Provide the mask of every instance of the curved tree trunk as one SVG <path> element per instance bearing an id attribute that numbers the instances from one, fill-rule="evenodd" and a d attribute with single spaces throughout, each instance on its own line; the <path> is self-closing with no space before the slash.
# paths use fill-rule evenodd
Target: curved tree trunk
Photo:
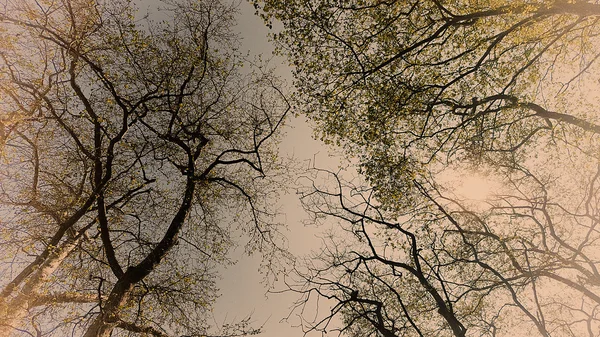
<path id="1" fill-rule="evenodd" d="M 170 250 L 177 242 L 179 233 L 183 225 L 191 207 L 195 188 L 195 182 L 193 176 L 193 166 L 194 160 L 190 159 L 188 167 L 191 173 L 187 177 L 183 200 L 162 239 L 150 253 L 137 266 L 128 268 L 119 278 L 112 289 L 105 304 L 102 308 L 101 314 L 96 317 L 85 333 L 84 337 L 109 337 L 112 331 L 119 322 L 119 312 L 122 306 L 126 303 L 134 285 L 142 280 L 153 271 Z"/>

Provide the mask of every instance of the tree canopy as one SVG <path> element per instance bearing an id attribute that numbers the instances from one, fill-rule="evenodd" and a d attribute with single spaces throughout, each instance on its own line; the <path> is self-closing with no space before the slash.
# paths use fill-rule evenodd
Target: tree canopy
<path id="1" fill-rule="evenodd" d="M 305 316 L 308 330 L 329 331 L 332 317 L 342 318 L 341 334 L 352 336 L 596 336 L 600 328 L 600 288 L 598 232 L 598 138 L 599 134 L 598 75 L 600 5 L 594 1 L 433 1 L 294 1 L 260 0 L 253 3 L 266 22 L 278 20 L 284 27 L 273 35 L 280 51 L 294 68 L 297 106 L 316 124 L 316 132 L 323 140 L 343 147 L 348 155 L 358 157 L 365 184 L 350 184 L 335 173 L 318 170 L 306 177 L 310 187 L 303 191 L 304 204 L 318 223 L 325 218 L 337 219 L 341 230 L 287 282 L 291 290 L 303 294 L 296 307 L 301 312 L 314 296 L 333 300 L 333 310 L 315 320 Z M 456 187 L 442 184 L 441 174 L 458 166 L 467 167 L 467 174 L 480 170 L 503 186 L 485 201 L 475 201 L 453 193 Z M 331 177 L 333 184 L 321 184 L 320 174 Z"/>
<path id="2" fill-rule="evenodd" d="M 382 156 L 389 160 L 396 153 L 395 165 L 407 160 L 427 164 L 435 158 L 443 161 L 451 157 L 480 157 L 483 152 L 517 152 L 523 145 L 558 127 L 576 126 L 588 132 L 598 133 L 597 117 L 589 107 L 574 101 L 572 96 L 586 83 L 595 84 L 597 79 L 586 75 L 594 72 L 596 66 L 599 5 L 584 1 L 336 1 L 285 2 L 256 1 L 262 8 L 264 18 L 282 21 L 284 29 L 275 35 L 275 41 L 294 67 L 298 97 L 305 105 L 305 111 L 317 124 L 319 134 L 326 140 L 347 146 L 351 152 L 360 155 L 366 170 L 373 158 L 382 167 Z"/>
<path id="3" fill-rule="evenodd" d="M 95 336 L 140 335 L 167 336 L 204 336 L 210 333 L 210 308 L 217 295 L 215 280 L 216 266 L 230 263 L 226 254 L 236 242 L 233 232 L 242 229 L 250 239 L 246 251 L 263 253 L 266 269 L 284 254 L 278 223 L 272 206 L 282 168 L 277 153 L 278 132 L 290 107 L 277 80 L 267 69 L 238 53 L 239 38 L 231 31 L 236 13 L 235 6 L 221 1 L 163 1 L 159 13 L 144 15 L 128 0 L 91 1 L 87 0 L 34 1 L 6 0 L 0 8 L 0 335 L 62 336 L 73 335 Z M 244 335 L 258 332 L 243 321 L 224 330 L 221 335 Z"/>

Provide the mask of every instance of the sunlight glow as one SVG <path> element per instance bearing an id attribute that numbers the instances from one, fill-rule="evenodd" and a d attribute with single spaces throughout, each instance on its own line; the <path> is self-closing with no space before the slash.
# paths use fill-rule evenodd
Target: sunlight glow
<path id="1" fill-rule="evenodd" d="M 491 175 L 485 173 L 478 170 L 474 170 L 466 168 L 453 167 L 445 170 L 437 176 L 437 180 L 443 188 L 447 196 L 458 200 L 475 202 L 476 203 L 483 203 L 491 199 L 502 190 L 502 186 L 500 182 Z"/>
<path id="2" fill-rule="evenodd" d="M 475 174 L 464 176 L 457 180 L 454 187 L 454 193 L 458 198 L 478 201 L 484 201 L 490 198 L 498 187 L 496 183 L 485 176 L 478 173 Z"/>

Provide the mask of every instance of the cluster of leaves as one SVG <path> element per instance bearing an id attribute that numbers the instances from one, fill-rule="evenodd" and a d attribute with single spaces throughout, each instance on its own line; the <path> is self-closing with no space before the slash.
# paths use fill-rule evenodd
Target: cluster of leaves
<path id="1" fill-rule="evenodd" d="M 414 159 L 413 172 L 435 159 L 443 161 L 453 158 L 480 158 L 483 152 L 515 152 L 527 141 L 535 141 L 537 133 L 552 129 L 556 123 L 571 123 L 593 130 L 594 116 L 570 106 L 568 115 L 553 112 L 564 105 L 561 99 L 585 71 L 590 71 L 598 54 L 594 47 L 598 31 L 598 6 L 587 2 L 533 1 L 488 2 L 472 1 L 321 1 L 301 2 L 257 1 L 265 17 L 282 21 L 284 29 L 274 37 L 294 68 L 298 98 L 324 140 L 345 146 L 348 151 L 359 156 L 365 166 L 382 154 L 402 160 Z M 579 62 L 575 68 L 572 60 Z"/>

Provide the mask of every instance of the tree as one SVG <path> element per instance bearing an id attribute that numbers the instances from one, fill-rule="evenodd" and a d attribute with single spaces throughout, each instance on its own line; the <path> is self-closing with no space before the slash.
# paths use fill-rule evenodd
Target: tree
<path id="1" fill-rule="evenodd" d="M 266 268 L 273 267 L 282 254 L 279 224 L 269 204 L 277 192 L 277 176 L 283 172 L 276 157 L 278 132 L 290 107 L 275 77 L 260 64 L 249 62 L 238 52 L 238 38 L 230 29 L 234 22 L 235 6 L 217 1 L 164 1 L 158 16 L 140 16 L 130 1 L 4 1 L 0 15 L 1 49 L 0 91 L 2 96 L 0 195 L 2 270 L 2 292 L 0 298 L 0 334 L 7 335 L 13 330 L 34 335 L 74 335 L 97 336 L 124 335 L 206 335 L 211 302 L 216 298 L 215 266 L 230 263 L 226 252 L 236 243 L 231 233 L 242 229 L 250 239 L 246 250 L 264 253 Z M 239 335 L 257 333 L 245 321 L 222 332 Z"/>
<path id="2" fill-rule="evenodd" d="M 600 4 L 592 1 L 291 1 L 254 1 L 265 20 L 280 20 L 284 29 L 273 37 L 294 68 L 298 105 L 314 121 L 323 140 L 340 145 L 359 160 L 359 169 L 371 187 L 336 184 L 337 188 L 317 185 L 305 192 L 308 208 L 316 217 L 335 217 L 349 234 L 329 244 L 313 262 L 298 270 L 299 281 L 290 288 L 307 296 L 323 296 L 335 300 L 333 313 L 311 327 L 325 330 L 330 317 L 341 315 L 345 334 L 360 336 L 413 336 L 453 335 L 510 336 L 517 334 L 573 336 L 598 335 L 597 251 L 598 145 L 597 81 Z M 439 184 L 440 171 L 459 165 L 487 171 L 504 185 L 502 191 L 482 207 L 452 194 L 452 190 Z"/>
<path id="3" fill-rule="evenodd" d="M 465 336 L 465 327 L 460 321 L 460 316 L 452 309 L 450 295 L 444 288 L 440 289 L 435 276 L 431 276 L 432 266 L 422 256 L 422 240 L 410 227 L 385 221 L 376 205 L 372 204 L 373 191 L 367 187 L 343 183 L 335 173 L 318 169 L 309 178 L 313 185 L 301 194 L 304 204 L 317 222 L 332 217 L 339 219 L 341 231 L 332 233 L 324 243 L 325 247 L 307 263 L 308 268 L 299 268 L 296 272 L 296 278 L 289 283 L 292 290 L 303 295 L 294 308 L 303 311 L 312 296 L 321 296 L 333 301 L 333 307 L 327 316 L 316 321 L 307 321 L 309 330 L 327 331 L 333 317 L 341 313 L 343 324 L 339 331 L 349 336 L 411 336 L 412 329 L 420 335 L 442 334 L 448 329 L 458 336 Z M 330 176 L 336 182 L 331 186 L 321 186 L 315 181 L 322 181 L 322 174 Z M 382 245 L 380 236 L 386 237 Z M 439 321 L 435 316 L 436 312 L 440 314 Z M 426 208 L 414 212 L 418 214 Z"/>

